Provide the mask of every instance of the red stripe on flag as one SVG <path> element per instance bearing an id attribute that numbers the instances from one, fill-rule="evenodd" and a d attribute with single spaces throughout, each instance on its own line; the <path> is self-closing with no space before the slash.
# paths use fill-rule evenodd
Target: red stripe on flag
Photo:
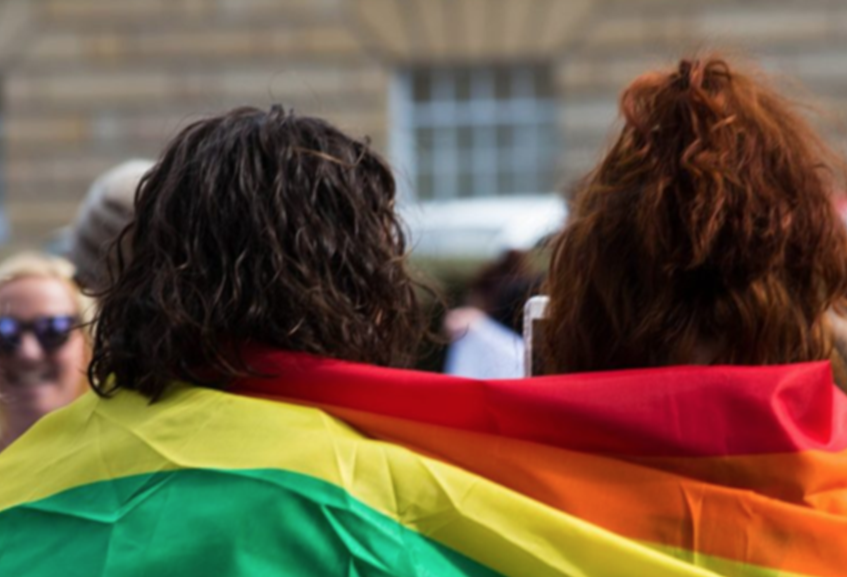
<path id="1" fill-rule="evenodd" d="M 834 386 L 829 362 L 759 367 L 717 367 L 685 366 L 565 375 L 521 380 L 479 381 L 429 373 L 390 369 L 314 357 L 309 355 L 257 349 L 244 355 L 253 368 L 277 377 L 242 379 L 232 385 L 233 392 L 285 397 L 309 403 L 325 404 L 423 423 L 526 440 L 575 451 L 650 456 L 717 456 L 817 450 L 834 452 L 847 449 L 847 398 Z"/>

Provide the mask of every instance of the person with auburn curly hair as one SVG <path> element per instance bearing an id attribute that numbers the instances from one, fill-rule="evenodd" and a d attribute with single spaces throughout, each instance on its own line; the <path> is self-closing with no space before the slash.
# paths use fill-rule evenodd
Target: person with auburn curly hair
<path id="1" fill-rule="evenodd" d="M 569 223 L 553 243 L 553 258 L 546 290 L 550 297 L 545 342 L 548 372 L 561 373 L 683 364 L 777 364 L 826 359 L 832 355 L 832 335 L 827 314 L 840 312 L 847 290 L 847 232 L 832 203 L 833 191 L 844 181 L 843 163 L 787 101 L 755 75 L 740 72 L 718 57 L 682 61 L 673 72 L 652 72 L 639 77 L 623 93 L 620 104 L 624 125 L 608 153 L 577 187 Z"/>

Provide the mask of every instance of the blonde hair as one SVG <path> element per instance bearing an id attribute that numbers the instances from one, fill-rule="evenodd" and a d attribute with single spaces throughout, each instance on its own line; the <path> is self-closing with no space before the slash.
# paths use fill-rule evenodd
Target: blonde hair
<path id="1" fill-rule="evenodd" d="M 75 302 L 78 316 L 83 323 L 89 323 L 94 315 L 94 301 L 83 294 L 74 280 L 75 268 L 69 261 L 61 257 L 35 252 L 23 252 L 10 257 L 0 263 L 0 287 L 10 282 L 23 278 L 37 278 L 54 279 L 60 281 L 65 285 Z"/>

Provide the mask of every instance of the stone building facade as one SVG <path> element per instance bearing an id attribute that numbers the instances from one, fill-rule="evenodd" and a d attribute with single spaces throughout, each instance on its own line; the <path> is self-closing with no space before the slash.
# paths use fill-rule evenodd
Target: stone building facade
<path id="1" fill-rule="evenodd" d="M 398 77 L 412 69 L 542 64 L 549 73 L 555 104 L 555 172 L 559 183 L 578 175 L 597 156 L 615 118 L 616 97 L 626 82 L 647 68 L 670 63 L 683 53 L 716 47 L 757 59 L 768 69 L 798 80 L 835 119 L 847 103 L 847 4 L 834 0 L 486 0 L 0 0 L 0 97 L 2 205 L 11 232 L 6 248 L 38 244 L 71 219 L 90 182 L 101 172 L 129 157 L 154 157 L 165 141 L 190 120 L 240 104 L 266 106 L 277 101 L 301 113 L 323 115 L 355 135 L 369 135 L 377 147 L 394 157 L 403 107 L 396 102 Z M 414 181 L 405 193 L 414 196 Z"/>

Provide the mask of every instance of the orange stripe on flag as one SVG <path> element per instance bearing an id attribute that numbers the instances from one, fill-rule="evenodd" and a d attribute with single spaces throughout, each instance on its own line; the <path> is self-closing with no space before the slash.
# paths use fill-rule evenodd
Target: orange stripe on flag
<path id="1" fill-rule="evenodd" d="M 397 443 L 460 466 L 553 507 L 631 539 L 770 568 L 825 577 L 843 577 L 832 568 L 847 567 L 847 520 L 837 515 L 847 510 L 847 487 L 826 485 L 827 479 L 847 479 L 845 455 L 810 451 L 790 454 L 697 458 L 621 458 L 580 453 L 518 440 L 424 424 L 326 405 L 317 405 L 375 438 Z M 795 483 L 771 486 L 774 470 L 793 470 Z M 820 544 L 826 543 L 827 558 L 822 558 Z"/>

